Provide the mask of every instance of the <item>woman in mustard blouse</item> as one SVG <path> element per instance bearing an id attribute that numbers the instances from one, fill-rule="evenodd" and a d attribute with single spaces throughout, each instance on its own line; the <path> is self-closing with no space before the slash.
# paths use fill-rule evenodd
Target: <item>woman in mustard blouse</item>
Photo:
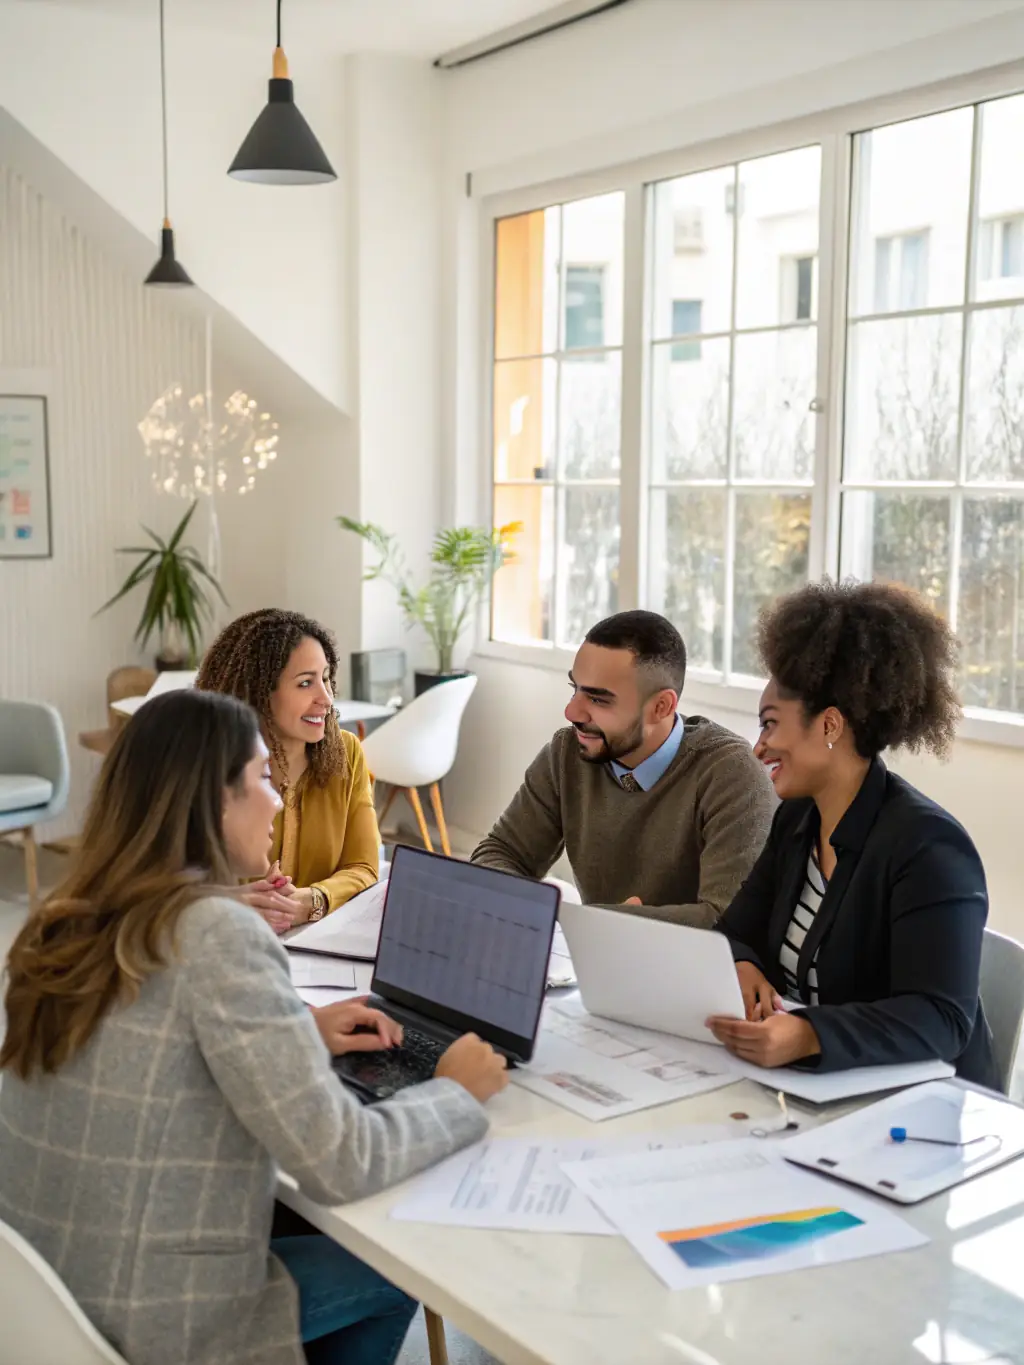
<path id="1" fill-rule="evenodd" d="M 226 627 L 207 652 L 197 676 L 196 688 L 230 694 L 255 708 L 271 758 L 271 778 L 284 804 L 273 823 L 272 868 L 266 879 L 248 886 L 245 895 L 277 932 L 328 913 L 378 880 L 379 835 L 368 772 L 358 739 L 340 728 L 333 706 L 338 660 L 331 633 L 314 621 L 294 612 L 271 608 L 244 615 Z"/>

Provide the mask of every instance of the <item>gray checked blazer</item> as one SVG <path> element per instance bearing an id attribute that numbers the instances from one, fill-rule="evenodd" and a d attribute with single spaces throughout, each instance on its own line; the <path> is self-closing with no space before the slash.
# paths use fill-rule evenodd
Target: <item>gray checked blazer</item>
<path id="1" fill-rule="evenodd" d="M 59 1274 L 98 1329 L 134 1365 L 302 1365 L 296 1288 L 268 1249 L 277 1166 L 295 1177 L 306 1196 L 324 1205 L 351 1201 L 394 1184 L 485 1134 L 488 1120 L 475 1100 L 453 1080 L 433 1080 L 374 1107 L 362 1107 L 338 1082 L 313 1019 L 291 986 L 285 951 L 256 912 L 228 898 L 194 903 L 182 916 L 173 964 L 145 982 L 137 1002 L 107 1016 L 90 1045 L 55 1075 L 23 1082 L 8 1073 L 0 1086 L 0 1215 L 29 1241 Z"/>

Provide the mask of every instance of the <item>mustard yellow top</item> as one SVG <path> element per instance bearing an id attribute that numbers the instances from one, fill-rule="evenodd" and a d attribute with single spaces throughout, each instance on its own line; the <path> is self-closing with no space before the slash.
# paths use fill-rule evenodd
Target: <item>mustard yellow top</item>
<path id="1" fill-rule="evenodd" d="M 316 886 L 327 895 L 330 912 L 379 880 L 379 834 L 369 776 L 360 742 L 352 733 L 342 731 L 347 760 L 345 774 L 332 778 L 324 788 L 302 779 L 294 790 L 286 790 L 284 808 L 275 818 L 271 860 L 279 859 L 283 875 L 290 876 L 297 887 Z"/>

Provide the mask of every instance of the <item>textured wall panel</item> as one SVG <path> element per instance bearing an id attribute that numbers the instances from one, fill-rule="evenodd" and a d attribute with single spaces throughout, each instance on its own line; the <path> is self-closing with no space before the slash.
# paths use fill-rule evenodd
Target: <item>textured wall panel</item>
<path id="1" fill-rule="evenodd" d="M 179 314 L 160 291 L 146 290 L 92 244 L 21 178 L 0 166 L 0 392 L 5 372 L 28 369 L 46 372 L 48 388 L 53 559 L 33 561 L 0 560 L 0 697 L 45 699 L 60 708 L 66 726 L 73 770 L 72 799 L 67 820 L 49 827 L 49 835 L 76 829 L 99 761 L 78 746 L 78 731 L 105 725 L 105 679 L 120 664 L 141 661 L 131 638 L 140 603 L 132 600 L 95 620 L 92 613 L 117 589 L 128 563 L 113 554 L 117 545 L 138 544 L 140 520 L 164 533 L 182 513 L 185 504 L 154 491 L 135 424 L 166 385 L 179 379 L 192 393 L 202 389 L 204 344 L 201 324 Z M 206 550 L 205 521 L 197 530 L 196 547 Z"/>

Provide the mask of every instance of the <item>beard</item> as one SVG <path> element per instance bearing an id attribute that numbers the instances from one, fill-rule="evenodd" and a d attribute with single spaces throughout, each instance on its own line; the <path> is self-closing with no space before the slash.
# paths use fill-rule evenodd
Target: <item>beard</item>
<path id="1" fill-rule="evenodd" d="M 620 759 L 638 749 L 643 741 L 643 720 L 638 716 L 628 730 L 615 735 L 610 735 L 597 727 L 576 725 L 574 727 L 577 733 L 602 739 L 600 748 L 588 750 L 578 744 L 579 754 L 584 763 L 601 764 Z"/>

